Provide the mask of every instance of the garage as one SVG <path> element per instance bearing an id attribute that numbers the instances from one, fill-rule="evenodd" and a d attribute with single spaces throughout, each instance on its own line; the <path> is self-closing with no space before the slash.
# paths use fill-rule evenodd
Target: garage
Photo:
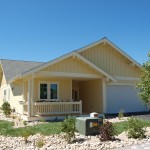
<path id="1" fill-rule="evenodd" d="M 118 113 L 119 111 L 128 112 L 139 112 L 146 111 L 148 110 L 146 106 L 142 103 L 137 95 L 137 91 L 138 92 L 135 88 L 135 86 L 131 85 L 107 85 L 106 88 L 106 113 Z"/>

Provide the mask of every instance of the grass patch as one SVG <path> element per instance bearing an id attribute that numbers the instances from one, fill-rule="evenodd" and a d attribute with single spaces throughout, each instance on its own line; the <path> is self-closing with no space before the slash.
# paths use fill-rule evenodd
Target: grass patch
<path id="1" fill-rule="evenodd" d="M 0 120 L 0 133 L 1 135 L 10 136 L 16 137 L 20 136 L 24 133 L 27 128 L 30 133 L 31 134 L 33 135 L 39 133 L 43 135 L 59 134 L 61 132 L 60 129 L 61 122 L 50 122 L 45 124 L 41 124 L 29 127 L 15 128 L 13 128 L 13 123 L 6 121 L 4 121 Z"/>
<path id="2" fill-rule="evenodd" d="M 127 121 L 122 121 L 124 122 L 119 122 L 113 123 L 114 127 L 115 127 L 116 131 L 117 134 L 121 134 L 122 132 L 127 131 L 128 123 Z M 143 120 L 144 126 L 146 127 L 150 127 L 150 121 Z"/>

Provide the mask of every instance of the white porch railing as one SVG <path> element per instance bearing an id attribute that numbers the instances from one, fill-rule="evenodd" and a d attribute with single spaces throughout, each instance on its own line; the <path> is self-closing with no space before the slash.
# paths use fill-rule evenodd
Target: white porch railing
<path id="1" fill-rule="evenodd" d="M 63 114 L 82 114 L 82 101 L 78 101 L 76 102 L 37 102 L 33 104 L 33 111 L 34 115 L 43 115 L 58 114 L 56 115 Z M 28 110 L 27 110 L 28 108 L 26 104 L 24 104 L 24 114 L 28 114 Z"/>

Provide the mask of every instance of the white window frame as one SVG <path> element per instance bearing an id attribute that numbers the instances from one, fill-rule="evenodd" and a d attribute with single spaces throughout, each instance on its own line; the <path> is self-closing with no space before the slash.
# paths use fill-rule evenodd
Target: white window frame
<path id="1" fill-rule="evenodd" d="M 59 101 L 59 83 L 58 82 L 48 81 L 49 82 L 44 81 L 40 81 L 38 85 L 38 98 L 39 100 L 50 101 Z M 40 84 L 47 84 L 47 99 L 41 99 L 40 96 Z M 50 85 L 53 84 L 57 84 L 57 99 L 50 99 Z"/>

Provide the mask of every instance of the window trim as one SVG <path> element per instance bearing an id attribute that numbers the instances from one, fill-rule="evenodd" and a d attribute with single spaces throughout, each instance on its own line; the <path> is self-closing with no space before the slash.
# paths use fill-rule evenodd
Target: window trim
<path id="1" fill-rule="evenodd" d="M 38 84 L 38 98 L 39 100 L 50 101 L 59 101 L 59 83 L 58 82 L 50 81 L 40 81 Z M 47 99 L 40 99 L 40 84 L 47 84 Z M 50 85 L 53 84 L 57 84 L 57 99 L 50 99 Z"/>

